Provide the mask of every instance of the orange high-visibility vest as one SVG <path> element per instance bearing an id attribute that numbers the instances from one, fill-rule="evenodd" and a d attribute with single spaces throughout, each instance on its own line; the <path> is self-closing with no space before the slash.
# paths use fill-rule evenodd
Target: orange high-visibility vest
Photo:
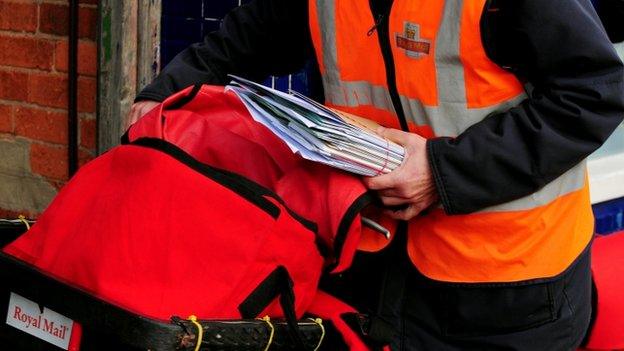
<path id="1" fill-rule="evenodd" d="M 388 127 L 400 128 L 396 105 L 398 100 L 406 119 L 401 126 L 424 136 L 456 136 L 491 113 L 507 110 L 527 98 L 522 85 L 514 75 L 505 71 L 488 58 L 482 44 L 479 24 L 486 0 L 395 0 L 389 18 L 389 45 L 382 47 L 378 32 L 370 29 L 376 23 L 367 0 L 309 0 L 310 24 L 313 41 L 323 80 L 327 105 L 374 120 Z M 520 199 L 467 215 L 449 216 L 439 209 L 410 221 L 408 231 L 408 252 L 414 265 L 429 278 L 451 282 L 511 282 L 556 276 L 569 267 L 590 242 L 594 230 L 584 162 L 535 193 Z M 359 247 L 366 251 L 377 251 L 388 243 L 377 234 L 370 234 Z M 396 72 L 394 81 L 388 79 L 386 64 Z M 395 228 L 391 221 L 384 219 L 381 224 Z"/>

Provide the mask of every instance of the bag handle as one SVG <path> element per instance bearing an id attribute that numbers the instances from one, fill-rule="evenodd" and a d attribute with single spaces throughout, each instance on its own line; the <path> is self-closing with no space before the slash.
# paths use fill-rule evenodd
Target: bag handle
<path id="1" fill-rule="evenodd" d="M 239 311 L 243 319 L 251 319 L 256 318 L 279 294 L 279 301 L 289 328 L 289 332 L 298 349 L 305 350 L 309 349 L 304 342 L 297 321 L 295 309 L 295 296 L 293 288 L 293 282 L 287 270 L 284 266 L 278 266 L 274 271 L 266 277 L 239 306 Z"/>

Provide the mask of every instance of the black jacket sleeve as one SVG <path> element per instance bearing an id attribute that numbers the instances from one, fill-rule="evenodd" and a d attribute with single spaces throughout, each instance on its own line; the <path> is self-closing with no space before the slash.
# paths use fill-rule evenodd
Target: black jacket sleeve
<path id="1" fill-rule="evenodd" d="M 238 7 L 226 16 L 219 31 L 208 34 L 203 42 L 192 45 L 179 54 L 168 64 L 154 81 L 141 91 L 136 100 L 150 100 L 161 101 L 172 94 L 189 86 L 202 83 L 223 85 L 228 82 L 227 74 L 234 74 L 254 80 L 261 80 L 272 74 L 279 75 L 294 72 L 303 67 L 313 53 L 312 41 L 309 33 L 307 0 L 254 0 L 248 4 Z"/>
<path id="2" fill-rule="evenodd" d="M 482 32 L 489 56 L 502 67 L 511 67 L 521 80 L 527 83 L 529 97 L 522 104 L 503 113 L 491 115 L 471 127 L 456 138 L 438 138 L 427 142 L 431 166 L 444 209 L 449 214 L 466 214 L 526 196 L 540 189 L 576 165 L 601 146 L 621 121 L 624 114 L 624 68 L 588 0 L 501 0 L 491 2 L 492 7 L 482 19 Z"/>
<path id="3" fill-rule="evenodd" d="M 607 32 L 612 42 L 616 43 L 624 41 L 624 0 L 601 0 L 598 5 L 598 13 Z"/>

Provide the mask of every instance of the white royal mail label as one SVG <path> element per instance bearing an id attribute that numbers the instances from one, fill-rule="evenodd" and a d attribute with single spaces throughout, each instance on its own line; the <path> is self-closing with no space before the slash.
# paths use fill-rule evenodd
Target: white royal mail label
<path id="1" fill-rule="evenodd" d="M 44 307 L 42 314 L 38 304 L 23 297 L 15 293 L 11 293 L 6 321 L 7 324 L 18 329 L 50 343 L 63 349 L 68 350 L 73 324 L 72 320 L 53 311 Z"/>

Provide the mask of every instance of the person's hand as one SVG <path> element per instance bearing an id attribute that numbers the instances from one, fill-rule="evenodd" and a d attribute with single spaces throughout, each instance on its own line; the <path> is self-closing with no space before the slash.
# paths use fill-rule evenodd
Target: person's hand
<path id="1" fill-rule="evenodd" d="M 159 102 L 147 100 L 143 100 L 133 104 L 130 111 L 124 120 L 123 130 L 126 130 L 141 117 L 146 114 L 150 111 L 155 107 L 161 103 Z"/>
<path id="2" fill-rule="evenodd" d="M 404 132 L 399 130 L 380 127 L 377 133 L 382 136 L 401 145 L 405 148 L 405 159 L 399 167 L 390 173 L 374 177 L 364 178 L 365 185 L 372 190 L 376 190 L 385 206 L 408 206 L 400 211 L 385 210 L 385 212 L 394 219 L 403 220 L 410 220 L 437 202 L 438 196 L 428 160 L 426 148 L 426 139 L 416 134 Z"/>

